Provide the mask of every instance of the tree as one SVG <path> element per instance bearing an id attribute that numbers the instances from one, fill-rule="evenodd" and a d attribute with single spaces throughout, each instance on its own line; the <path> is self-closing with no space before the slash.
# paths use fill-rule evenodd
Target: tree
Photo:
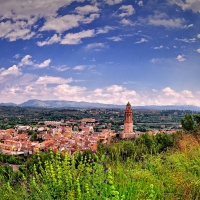
<path id="1" fill-rule="evenodd" d="M 175 141 L 174 137 L 175 136 L 171 134 L 169 135 L 165 133 L 163 134 L 157 134 L 155 137 L 157 144 L 156 143 L 157 149 L 159 153 L 166 150 L 168 147 L 172 147 L 174 144 L 174 139 Z"/>
<path id="2" fill-rule="evenodd" d="M 196 114 L 194 116 L 194 120 L 196 124 L 196 126 L 200 126 L 200 115 Z"/>
<path id="3" fill-rule="evenodd" d="M 194 130 L 194 124 L 195 126 L 194 121 L 191 115 L 192 114 L 186 114 L 184 118 L 181 119 L 181 122 L 183 130 L 187 131 L 191 131 Z"/>
<path id="4" fill-rule="evenodd" d="M 31 137 L 30 140 L 31 141 L 36 141 L 37 139 L 37 134 L 38 133 L 34 132 Z"/>

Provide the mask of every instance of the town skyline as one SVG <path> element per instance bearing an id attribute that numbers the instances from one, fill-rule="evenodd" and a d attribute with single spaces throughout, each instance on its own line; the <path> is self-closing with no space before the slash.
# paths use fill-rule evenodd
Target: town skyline
<path id="1" fill-rule="evenodd" d="M 151 126 L 147 131 L 146 126 L 139 124 L 138 128 L 135 126 L 131 104 L 128 102 L 125 109 L 95 109 L 80 111 L 82 110 L 66 110 L 68 109 L 53 111 L 53 121 L 46 118 L 51 116 L 51 112 L 46 107 L 46 115 L 43 109 L 39 111 L 43 113 L 42 115 L 37 112 L 33 115 L 36 117 L 32 119 L 33 114 L 29 108 L 23 110 L 23 115 L 19 115 L 20 108 L 15 108 L 19 112 L 14 112 L 7 117 L 6 107 L 3 116 L 4 114 L 3 124 L 0 125 L 3 129 L 0 128 L 0 151 L 9 155 L 25 155 L 25 156 L 34 154 L 38 151 L 44 151 L 49 152 L 50 150 L 57 151 L 64 153 L 68 152 L 70 156 L 77 151 L 83 152 L 90 149 L 97 152 L 98 142 L 105 144 L 110 144 L 118 138 L 125 139 L 135 139 L 139 137 L 143 134 L 155 135 L 160 134 L 172 134 L 181 128 L 180 123 L 170 117 L 165 119 L 171 119 L 171 124 L 164 122 L 165 114 L 158 118 L 160 122 L 158 126 Z M 147 116 L 149 115 L 141 112 L 138 116 L 137 111 L 133 111 L 136 116 L 135 120 L 141 122 L 141 116 Z M 177 118 L 181 111 L 167 111 L 173 113 L 173 116 Z M 148 116 L 147 121 L 150 122 L 148 119 L 153 117 Z M 7 111 L 13 107 L 7 107 Z M 152 115 L 155 112 L 149 111 Z M 155 122 L 155 115 L 152 120 Z M 62 116 L 57 114 L 62 112 Z M 83 117 L 87 115 L 87 118 Z"/>
<path id="2" fill-rule="evenodd" d="M 130 101 L 132 106 L 159 105 L 191 105 L 200 106 L 199 68 L 200 56 L 200 32 L 198 28 L 200 21 L 200 2 L 196 0 L 177 1 L 173 0 L 156 1 L 106 0 L 102 1 L 94 0 L 89 1 L 83 0 L 71 0 L 67 2 L 63 0 L 54 0 L 53 2 L 45 0 L 41 1 L 10 0 L 1 2 L 0 15 L 0 36 L 1 40 L 0 51 L 0 103 L 22 103 L 30 99 L 80 101 L 97 103 L 123 105 Z"/>

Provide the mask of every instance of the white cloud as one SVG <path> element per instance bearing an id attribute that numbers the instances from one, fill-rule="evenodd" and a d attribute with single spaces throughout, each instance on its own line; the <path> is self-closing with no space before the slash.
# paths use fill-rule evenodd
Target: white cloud
<path id="1" fill-rule="evenodd" d="M 149 19 L 149 23 L 150 25 L 159 26 L 163 26 L 167 28 L 181 28 L 184 21 L 184 20 L 179 18 L 175 19 L 157 19 L 151 18 Z"/>
<path id="2" fill-rule="evenodd" d="M 54 99 L 61 100 L 66 99 L 64 100 L 80 101 L 95 102 L 113 104 L 118 104 L 125 105 L 129 100 L 132 105 L 196 105 L 200 106 L 200 100 L 198 90 L 197 92 L 193 92 L 189 90 L 185 89 L 179 92 L 169 87 L 165 87 L 164 89 L 160 90 L 154 88 L 148 93 L 141 90 L 139 94 L 133 89 L 129 89 L 123 86 L 119 85 L 110 85 L 102 88 L 98 87 L 94 90 L 90 90 L 89 88 L 77 86 L 68 85 L 72 82 L 76 82 L 72 78 L 64 79 L 66 78 L 47 76 L 37 77 L 36 81 L 30 83 L 30 82 L 25 85 L 19 85 L 14 82 L 12 86 L 7 86 L 2 90 L 0 90 L 1 102 L 11 102 L 20 103 L 30 99 L 52 100 Z M 32 79 L 36 79 L 33 76 Z"/>
<path id="3" fill-rule="evenodd" d="M 86 88 L 84 87 L 75 86 L 71 86 L 67 84 L 61 84 L 63 85 L 59 85 L 55 88 L 54 95 L 58 97 L 58 99 L 64 100 L 63 99 L 78 101 L 86 101 L 87 97 L 85 95 Z"/>
<path id="4" fill-rule="evenodd" d="M 129 90 L 126 88 L 122 86 L 116 85 L 112 85 L 104 88 L 98 88 L 93 91 L 92 94 L 91 94 L 86 98 L 91 99 L 92 99 L 93 102 L 107 103 L 110 104 L 125 104 L 129 101 L 138 102 L 138 100 L 140 96 L 133 90 Z"/>
<path id="5" fill-rule="evenodd" d="M 148 42 L 148 40 L 144 38 L 142 38 L 138 41 L 134 43 L 138 44 L 143 43 L 145 42 Z"/>
<path id="6" fill-rule="evenodd" d="M 48 31 L 53 30 L 57 32 L 57 33 L 61 33 L 65 31 L 79 26 L 81 22 L 86 24 L 90 23 L 100 16 L 99 14 L 91 14 L 87 17 L 86 17 L 82 15 L 78 15 L 70 14 L 72 15 L 67 15 L 60 17 L 54 17 L 47 20 L 44 25 L 40 30 L 41 31 Z"/>
<path id="7" fill-rule="evenodd" d="M 22 74 L 20 69 L 15 65 L 13 65 L 13 66 L 7 69 L 7 70 L 3 68 L 1 68 L 0 74 L 0 78 L 3 77 L 11 75 L 14 76 L 18 76 Z"/>
<path id="8" fill-rule="evenodd" d="M 186 98 L 194 98 L 194 97 L 191 91 L 187 90 L 184 90 L 180 93 Z"/>
<path id="9" fill-rule="evenodd" d="M 33 65 L 34 64 L 30 59 L 33 57 L 29 55 L 26 55 L 23 59 L 22 57 L 21 63 L 20 61 L 19 66 L 24 66 Z"/>
<path id="10" fill-rule="evenodd" d="M 164 26 L 166 28 L 184 28 L 185 19 L 181 18 L 169 18 L 169 16 L 167 14 L 156 11 L 153 13 L 155 13 L 154 15 L 150 15 L 148 18 L 144 19 L 140 18 L 140 20 L 142 23 L 146 23 L 150 25 L 157 26 Z"/>
<path id="11" fill-rule="evenodd" d="M 152 59 L 151 60 L 152 63 L 155 63 L 161 60 L 157 58 L 154 58 Z"/>
<path id="12" fill-rule="evenodd" d="M 73 2 L 84 2 L 84 0 L 60 0 L 50 1 L 46 0 L 40 1 L 41 0 L 28 1 L 20 0 L 16 1 L 14 0 L 11 0 L 7 1 L 1 1 L 0 11 L 1 15 L 0 19 L 2 20 L 0 23 L 0 38 L 7 38 L 11 41 L 15 41 L 19 39 L 27 40 L 31 38 L 35 35 L 35 32 L 31 30 L 35 29 L 37 21 L 40 19 L 44 18 L 48 24 L 50 20 L 52 20 L 58 16 L 57 12 L 59 8 L 70 5 Z M 53 23 L 52 26 L 54 25 Z"/>
<path id="13" fill-rule="evenodd" d="M 175 38 L 176 41 L 186 42 L 187 43 L 191 43 L 196 42 L 196 38 L 186 39 L 188 38 L 178 39 L 180 38 Z"/>
<path id="14" fill-rule="evenodd" d="M 159 92 L 157 91 L 159 90 L 153 89 L 151 90 L 155 93 Z"/>
<path id="15" fill-rule="evenodd" d="M 192 24 L 188 24 L 190 25 L 185 25 L 186 28 L 189 28 L 195 26 Z"/>
<path id="16" fill-rule="evenodd" d="M 82 32 L 74 33 L 70 33 L 66 34 L 66 36 L 62 39 L 61 44 L 78 44 L 82 42 L 81 39 L 90 37 L 94 37 L 95 35 L 94 30 L 86 30 L 88 31 L 83 30 Z"/>
<path id="17" fill-rule="evenodd" d="M 195 105 L 199 106 L 200 104 L 199 98 L 198 97 L 198 93 L 195 97 L 194 94 L 191 92 L 193 91 L 185 90 L 178 92 L 173 89 L 169 88 L 171 87 L 167 87 L 162 90 L 162 91 L 157 93 L 155 97 L 152 97 L 153 102 L 158 102 L 157 103 L 159 105 Z"/>
<path id="18" fill-rule="evenodd" d="M 18 59 L 20 56 L 20 54 L 17 54 L 13 57 L 16 59 Z"/>
<path id="19" fill-rule="evenodd" d="M 129 16 L 135 13 L 135 10 L 132 5 L 123 5 L 118 9 L 123 11 L 121 12 L 123 13 L 119 14 L 119 17 L 122 17 Z"/>
<path id="20" fill-rule="evenodd" d="M 0 14 L 0 38 L 7 38 L 11 41 L 15 41 L 19 39 L 27 40 L 31 38 L 36 34 L 34 30 L 37 28 L 37 22 L 41 19 L 45 19 L 45 23 L 40 29 L 40 31 L 48 31 L 53 30 L 57 32 L 57 33 L 61 33 L 72 28 L 77 27 L 82 23 L 85 24 L 90 23 L 101 15 L 97 14 L 100 10 L 97 6 L 87 5 L 82 7 L 78 7 L 74 10 L 79 14 L 68 14 L 64 16 L 59 16 L 57 12 L 59 8 L 70 5 L 73 2 L 83 2 L 86 0 L 67 0 L 69 1 L 61 0 L 50 1 L 46 0 L 41 1 L 37 0 L 33 1 L 28 1 L 20 0 L 16 2 L 15 0 L 9 0 L 9 2 L 5 1 L 1 2 Z M 49 40 L 42 42 L 38 42 L 38 45 L 42 46 L 55 43 L 60 41 L 55 39 L 55 37 Z"/>
<path id="21" fill-rule="evenodd" d="M 70 69 L 70 67 L 65 66 L 67 65 L 63 65 L 61 66 L 52 66 L 52 68 L 60 72 L 62 72 Z"/>
<path id="22" fill-rule="evenodd" d="M 200 38 L 200 34 L 199 35 L 198 33 L 197 38 Z"/>
<path id="23" fill-rule="evenodd" d="M 122 41 L 122 38 L 118 36 L 113 36 L 115 37 L 108 37 L 107 39 L 117 42 L 120 41 Z"/>
<path id="24" fill-rule="evenodd" d="M 49 19 L 49 20 L 45 22 L 44 26 L 39 30 L 42 31 L 46 31 L 53 30 L 59 33 L 63 33 L 61 32 L 68 30 L 72 28 L 80 26 L 79 25 L 79 21 L 80 23 L 83 19 L 83 16 L 79 15 L 65 15 L 65 16 Z"/>
<path id="25" fill-rule="evenodd" d="M 1 22 L 0 25 L 0 37 L 4 37 L 15 28 L 11 26 L 13 26 L 10 21 L 5 21 L 7 22 Z"/>
<path id="26" fill-rule="evenodd" d="M 179 94 L 169 87 L 167 87 L 162 90 L 165 96 L 173 96 L 177 98 L 180 97 L 180 94 Z"/>
<path id="27" fill-rule="evenodd" d="M 118 92 L 124 91 L 122 90 L 125 89 L 121 86 L 116 85 L 112 85 L 112 86 L 106 88 L 106 91 L 109 92 L 115 92 L 113 93 Z"/>
<path id="28" fill-rule="evenodd" d="M 36 82 L 36 84 L 63 84 L 70 83 L 74 80 L 71 78 L 65 79 L 60 77 L 46 76 L 42 76 L 44 77 L 39 77 Z"/>
<path id="29" fill-rule="evenodd" d="M 173 0 L 169 0 L 169 3 L 173 4 L 177 4 L 179 6 L 184 10 L 192 10 L 194 12 L 198 12 L 196 13 L 200 12 L 200 4 L 199 0 L 183 0 L 185 1 L 181 0 L 177 1 Z"/>
<path id="30" fill-rule="evenodd" d="M 197 52 L 200 53 L 200 47 L 198 50 L 197 48 Z"/>
<path id="31" fill-rule="evenodd" d="M 180 62 L 182 62 L 186 60 L 184 57 L 184 55 L 179 55 L 175 58 Z"/>
<path id="32" fill-rule="evenodd" d="M 104 2 L 110 5 L 113 5 L 121 3 L 123 0 L 104 0 Z"/>
<path id="33" fill-rule="evenodd" d="M 33 66 L 37 68 L 43 68 L 48 67 L 51 61 L 51 59 L 48 59 L 39 64 L 37 64 L 31 60 L 32 56 L 30 55 L 26 55 L 26 57 L 25 55 L 23 59 L 22 57 L 22 59 L 18 66 L 22 67 L 25 66 Z"/>
<path id="34" fill-rule="evenodd" d="M 84 65 L 80 65 L 76 66 L 72 69 L 75 70 L 82 71 L 86 68 L 85 67 Z"/>
<path id="35" fill-rule="evenodd" d="M 103 34 L 107 33 L 111 30 L 113 30 L 117 27 L 108 26 L 106 26 L 102 28 L 98 28 L 96 32 L 96 34 Z"/>
<path id="36" fill-rule="evenodd" d="M 80 14 L 83 15 L 89 14 L 92 13 L 96 13 L 100 11 L 100 10 L 97 6 L 87 5 L 86 6 L 80 7 L 76 7 L 75 11 Z"/>
<path id="37" fill-rule="evenodd" d="M 61 37 L 57 34 L 55 34 L 50 38 L 49 38 L 46 40 L 42 42 L 37 42 L 38 47 L 39 46 L 50 45 L 54 43 L 57 43 L 61 41 Z"/>
<path id="38" fill-rule="evenodd" d="M 34 85 L 28 85 L 24 87 L 14 86 L 8 88 L 8 86 L 5 90 L 1 91 L 0 90 L 0 95 L 3 95 L 2 101 L 7 102 L 12 102 L 11 99 L 15 99 L 15 103 L 20 103 L 28 100 L 31 99 L 52 100 L 52 99 L 61 100 L 65 99 L 66 100 L 74 100 L 79 101 L 86 100 L 84 91 L 85 93 L 86 88 L 84 87 L 75 86 L 71 86 L 67 84 L 62 84 L 55 86 L 43 84 L 36 84 Z"/>
<path id="39" fill-rule="evenodd" d="M 133 26 L 135 24 L 131 21 L 126 19 L 123 19 L 119 22 L 123 25 L 128 25 Z"/>
<path id="40" fill-rule="evenodd" d="M 22 73 L 20 68 L 15 65 L 13 65 L 13 66 L 7 69 L 1 68 L 0 71 L 0 93 L 6 91 L 8 87 L 9 88 L 17 87 L 18 89 L 18 86 L 23 86 L 23 87 L 27 85 L 32 84 L 33 82 L 37 77 L 36 75 L 30 74 L 24 74 Z M 12 97 L 10 101 L 13 101 Z"/>
<path id="41" fill-rule="evenodd" d="M 123 82 L 123 84 L 135 84 L 135 82 L 133 81 L 125 81 L 127 82 Z"/>
<path id="42" fill-rule="evenodd" d="M 83 22 L 84 24 L 88 24 L 95 20 L 96 19 L 100 17 L 100 14 L 90 14 L 90 16 L 84 19 Z"/>
<path id="43" fill-rule="evenodd" d="M 106 47 L 108 46 L 103 43 L 90 43 L 92 44 L 88 44 L 86 47 L 86 49 L 95 49 L 104 48 L 108 48 Z"/>
<path id="44" fill-rule="evenodd" d="M 57 10 L 63 6 L 67 6 L 74 2 L 84 2 L 84 0 L 67 0 L 69 1 L 63 0 L 57 0 L 53 1 L 45 0 L 42 1 L 38 0 L 30 1 L 18 0 L 17 2 L 14 0 L 9 0 L 9 2 L 7 1 L 2 1 L 1 3 L 0 12 L 2 16 L 2 19 L 12 18 L 14 21 L 23 19 L 28 21 L 29 24 L 33 24 L 34 21 L 39 18 L 42 17 L 48 18 L 49 17 L 54 16 L 57 14 Z"/>
<path id="45" fill-rule="evenodd" d="M 153 47 L 153 49 L 157 50 L 158 49 L 162 49 L 164 47 L 162 45 L 158 47 Z"/>
<path id="46" fill-rule="evenodd" d="M 29 39 L 36 34 L 33 32 L 31 32 L 30 27 L 27 23 L 28 22 L 22 21 L 12 22 L 8 20 L 9 21 L 4 22 L 0 22 L 0 37 L 3 38 L 7 38 L 11 41 L 16 41 L 17 39 L 21 39 L 25 40 Z"/>
<path id="47" fill-rule="evenodd" d="M 38 68 L 43 68 L 48 67 L 51 62 L 51 59 L 47 59 L 49 60 L 46 60 L 40 64 L 35 64 L 34 66 Z"/>
<path id="48" fill-rule="evenodd" d="M 138 4 L 139 6 L 143 6 L 143 1 L 139 1 Z"/>
<path id="49" fill-rule="evenodd" d="M 56 8 L 49 9 L 49 10 L 53 11 L 49 13 L 47 9 L 51 7 L 50 2 L 46 1 L 46 0 L 42 3 L 37 0 L 35 0 L 34 3 L 30 1 L 28 5 L 24 1 L 24 9 L 21 5 L 16 5 L 16 8 L 10 7 L 11 10 L 6 15 L 1 17 L 1 19 L 12 19 L 5 22 L 0 22 L 0 37 L 4 37 L 7 38 L 11 41 L 16 41 L 17 39 L 21 39 L 26 40 L 32 38 L 36 33 L 30 30 L 35 26 L 36 22 L 43 17 L 47 20 L 46 21 L 39 31 L 46 31 L 53 30 L 59 33 L 61 33 L 72 28 L 77 27 L 82 23 L 90 23 L 94 20 L 99 17 L 99 14 L 92 14 L 86 17 L 85 18 L 84 14 L 95 13 L 101 11 L 95 6 L 87 5 L 83 7 L 77 7 L 76 10 L 79 14 L 76 15 L 72 14 L 59 17 L 56 12 L 58 8 L 59 2 L 62 0 L 57 0 L 58 5 L 56 7 L 55 4 L 56 0 L 52 3 Z M 70 1 L 60 4 L 61 5 L 67 5 L 74 0 L 70 0 Z M 41 6 L 42 10 L 37 9 Z M 34 9 L 30 11 L 29 5 L 32 9 Z M 24 12 L 25 10 L 26 14 L 20 14 Z M 17 8 L 20 10 L 16 11 L 16 9 Z"/>
<path id="50" fill-rule="evenodd" d="M 35 81 L 38 77 L 37 75 L 25 73 L 26 74 L 24 74 L 21 76 L 16 77 L 15 80 L 13 80 L 11 85 L 15 86 L 17 85 L 22 86 L 26 86 L 35 82 Z"/>
<path id="51" fill-rule="evenodd" d="M 19 39 L 27 40 L 31 38 L 35 35 L 35 33 L 30 31 L 29 29 L 16 29 L 6 35 L 5 38 L 7 38 L 11 41 L 15 41 Z"/>
<path id="52" fill-rule="evenodd" d="M 1 68 L 0 69 L 0 87 L 4 86 L 3 85 L 2 83 L 5 83 L 6 87 L 9 86 L 9 85 L 14 83 L 14 78 L 19 77 L 21 74 L 22 76 L 22 73 L 20 69 L 20 67 L 19 69 L 16 65 L 12 65 L 14 66 L 7 68 L 9 69 Z"/>

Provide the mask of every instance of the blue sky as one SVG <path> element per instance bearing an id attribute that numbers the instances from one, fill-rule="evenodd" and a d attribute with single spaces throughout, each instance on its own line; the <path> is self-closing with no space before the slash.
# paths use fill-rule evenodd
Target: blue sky
<path id="1" fill-rule="evenodd" d="M 200 19 L 200 0 L 146 0 L 142 1 L 134 0 L 40 0 L 1 0 L 0 13 L 0 102 L 8 102 L 21 103 L 29 99 L 52 100 L 68 100 L 120 104 L 125 104 L 128 100 L 133 105 L 180 105 L 184 104 L 200 106 Z"/>

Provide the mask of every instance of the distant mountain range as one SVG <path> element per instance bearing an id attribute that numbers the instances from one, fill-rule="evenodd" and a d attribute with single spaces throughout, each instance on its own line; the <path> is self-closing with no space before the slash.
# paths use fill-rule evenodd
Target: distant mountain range
<path id="1" fill-rule="evenodd" d="M 0 103 L 0 106 L 12 106 L 27 107 L 31 107 L 50 108 L 114 108 L 125 109 L 125 105 L 121 105 L 105 104 L 99 103 L 79 102 L 74 101 L 56 100 L 40 100 L 32 99 L 34 100 L 29 100 L 25 102 L 20 104 L 8 103 Z M 200 111 L 200 107 L 189 105 L 172 105 L 160 106 L 153 105 L 149 106 L 132 106 L 132 109 L 145 110 L 189 110 Z"/>

